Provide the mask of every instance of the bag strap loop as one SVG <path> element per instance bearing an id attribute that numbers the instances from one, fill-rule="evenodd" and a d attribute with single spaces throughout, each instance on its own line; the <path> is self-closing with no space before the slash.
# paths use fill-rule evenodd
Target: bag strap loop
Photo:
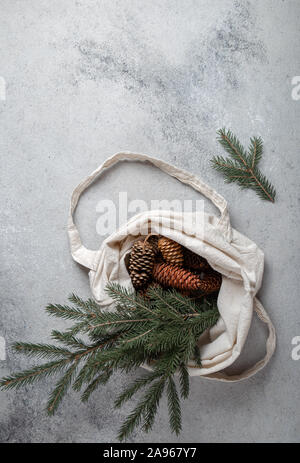
<path id="1" fill-rule="evenodd" d="M 222 371 L 208 375 L 203 376 L 204 378 L 226 382 L 238 382 L 248 378 L 254 375 L 259 371 L 265 367 L 270 360 L 275 350 L 276 346 L 276 335 L 275 328 L 271 320 L 260 301 L 256 298 L 254 298 L 254 309 L 260 320 L 267 325 L 269 332 L 268 338 L 266 342 L 266 354 L 263 358 L 250 368 L 244 371 L 239 374 L 233 375 L 229 375 Z"/>
<path id="2" fill-rule="evenodd" d="M 88 250 L 82 243 L 79 232 L 74 222 L 73 217 L 78 202 L 81 195 L 94 181 L 103 171 L 121 161 L 127 160 L 132 161 L 148 161 L 152 164 L 171 176 L 176 178 L 183 183 L 192 187 L 197 191 L 201 193 L 213 203 L 219 210 L 221 214 L 218 225 L 228 240 L 231 241 L 231 228 L 227 204 L 226 200 L 213 189 L 197 177 L 189 172 L 174 166 L 166 162 L 144 154 L 133 153 L 125 151 L 117 153 L 110 157 L 100 166 L 79 184 L 72 192 L 68 223 L 68 233 L 70 242 L 71 252 L 73 259 L 80 264 L 90 269 L 96 270 L 96 257 L 97 251 Z"/>

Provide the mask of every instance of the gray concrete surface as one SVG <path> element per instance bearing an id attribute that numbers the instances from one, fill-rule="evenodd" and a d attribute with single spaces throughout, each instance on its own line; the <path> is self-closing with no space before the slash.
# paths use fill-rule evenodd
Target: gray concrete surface
<path id="1" fill-rule="evenodd" d="M 29 365 L 29 360 L 11 352 L 10 345 L 15 340 L 48 341 L 51 329 L 66 325 L 46 316 L 44 309 L 47 302 L 63 302 L 73 290 L 84 297 L 90 294 L 86 272 L 75 264 L 70 256 L 66 233 L 68 203 L 73 187 L 112 153 L 124 149 L 151 154 L 193 171 L 223 194 L 229 202 L 233 225 L 260 245 L 265 252 L 266 268 L 260 297 L 276 325 L 279 346 L 269 366 L 249 381 L 230 385 L 193 378 L 190 399 L 183 406 L 184 430 L 178 439 L 169 432 L 166 403 L 164 399 L 153 431 L 145 436 L 139 431 L 134 433 L 131 442 L 299 442 L 300 361 L 291 360 L 292 338 L 300 335 L 299 288 L 299 122 L 300 101 L 293 100 L 291 79 L 300 74 L 300 2 L 296 0 L 235 1 L 231 0 L 141 1 L 1 0 L 0 31 L 1 45 L 0 74 L 6 84 L 6 99 L 0 99 L 1 164 L 1 293 L 0 334 L 6 341 L 6 360 L 0 360 L 0 376 Z M 71 392 L 54 418 L 48 418 L 43 410 L 52 381 L 43 381 L 36 387 L 0 393 L 0 442 L 115 442 L 116 430 L 132 405 L 113 411 L 113 400 L 132 376 L 116 375 L 108 385 L 98 390 L 87 405 L 79 404 L 77 394 Z M 97 248 L 102 239 L 96 232 L 97 202 L 104 198 L 118 199 L 118 190 L 127 191 L 129 199 L 197 198 L 196 194 L 150 167 L 125 164 L 110 171 L 83 196 L 77 216 L 84 242 L 88 247 Z M 251 191 L 240 192 L 236 186 L 225 185 L 222 178 L 209 167 L 209 158 L 222 151 L 215 139 L 215 131 L 222 126 L 230 127 L 246 144 L 250 135 L 262 135 L 265 146 L 262 168 L 277 188 L 278 198 L 275 205 L 264 203 Z M 243 355 L 233 368 L 236 372 L 250 365 L 264 353 L 265 329 L 254 319 Z"/>

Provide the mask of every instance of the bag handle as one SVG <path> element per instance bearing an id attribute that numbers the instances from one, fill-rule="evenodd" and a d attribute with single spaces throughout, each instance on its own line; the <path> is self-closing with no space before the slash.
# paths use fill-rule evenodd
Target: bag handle
<path id="1" fill-rule="evenodd" d="M 276 344 L 276 337 L 275 328 L 272 322 L 260 301 L 256 298 L 254 298 L 254 309 L 260 320 L 268 326 L 269 334 L 266 343 L 266 354 L 263 358 L 250 368 L 237 375 L 228 375 L 224 372 L 219 372 L 204 376 L 203 377 L 208 379 L 217 380 L 225 382 L 238 382 L 248 378 L 254 375 L 259 371 L 265 367 L 270 360 L 275 350 Z"/>
<path id="2" fill-rule="evenodd" d="M 68 233 L 70 242 L 71 252 L 73 259 L 80 264 L 90 269 L 96 270 L 96 251 L 89 250 L 82 244 L 79 232 L 74 222 L 73 217 L 78 202 L 81 195 L 105 169 L 110 167 L 121 161 L 127 160 L 132 161 L 148 161 L 152 164 L 171 176 L 176 178 L 183 183 L 192 187 L 197 191 L 201 193 L 213 203 L 219 210 L 221 214 L 218 224 L 227 239 L 231 241 L 231 229 L 227 203 L 225 199 L 220 195 L 216 191 L 194 175 L 186 171 L 166 162 L 144 154 L 133 153 L 125 151 L 117 153 L 110 157 L 100 166 L 79 184 L 72 192 L 68 223 Z"/>

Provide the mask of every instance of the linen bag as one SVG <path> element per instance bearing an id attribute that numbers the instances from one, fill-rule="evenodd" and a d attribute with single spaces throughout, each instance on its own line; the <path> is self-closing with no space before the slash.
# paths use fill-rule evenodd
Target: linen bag
<path id="1" fill-rule="evenodd" d="M 255 243 L 231 227 L 226 200 L 213 189 L 192 174 L 163 161 L 146 155 L 127 152 L 120 152 L 107 159 L 103 164 L 77 186 L 72 193 L 68 224 L 68 232 L 72 256 L 75 261 L 89 269 L 90 286 L 94 297 L 102 306 L 113 303 L 104 290 L 108 282 L 117 282 L 129 288 L 132 286 L 124 260 L 139 232 L 151 224 L 151 231 L 157 232 L 177 242 L 204 257 L 214 269 L 222 274 L 222 282 L 217 301 L 220 317 L 216 325 L 200 338 L 200 346 L 202 368 L 196 367 L 191 360 L 188 366 L 189 374 L 224 381 L 238 381 L 252 376 L 267 364 L 275 350 L 276 338 L 274 326 L 262 305 L 255 296 L 261 286 L 264 263 L 264 254 Z M 191 219 L 185 213 L 159 210 L 142 212 L 132 218 L 104 241 L 98 250 L 89 250 L 82 244 L 78 230 L 74 222 L 73 217 L 80 196 L 104 170 L 123 160 L 134 161 L 148 161 L 168 174 L 198 191 L 212 202 L 220 211 L 220 218 L 210 214 L 200 214 L 196 219 L 201 220 L 202 234 L 200 238 L 190 225 L 183 232 L 180 228 L 180 224 Z M 236 375 L 229 375 L 221 371 L 233 363 L 239 357 L 246 340 L 254 311 L 268 327 L 269 333 L 266 343 L 266 356 L 248 370 Z"/>

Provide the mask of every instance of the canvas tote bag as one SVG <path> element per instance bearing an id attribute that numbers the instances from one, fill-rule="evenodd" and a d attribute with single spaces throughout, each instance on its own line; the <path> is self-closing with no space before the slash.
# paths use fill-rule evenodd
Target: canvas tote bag
<path id="1" fill-rule="evenodd" d="M 113 303 L 104 290 L 108 282 L 117 282 L 131 289 L 132 285 L 125 264 L 125 258 L 141 230 L 146 229 L 151 223 L 151 231 L 159 233 L 179 243 L 205 258 L 213 268 L 222 274 L 222 282 L 217 301 L 220 317 L 216 325 L 199 339 L 202 364 L 201 368 L 195 366 L 192 361 L 188 365 L 189 375 L 194 376 L 203 376 L 207 378 L 233 382 L 247 378 L 255 374 L 267 364 L 274 352 L 276 341 L 275 329 L 263 306 L 255 296 L 261 286 L 264 262 L 264 255 L 255 243 L 231 227 L 226 200 L 214 190 L 194 175 L 158 159 L 146 155 L 127 152 L 120 152 L 107 159 L 101 166 L 79 184 L 72 193 L 68 224 L 68 232 L 72 256 L 75 261 L 89 269 L 90 286 L 94 297 L 99 304 L 106 306 Z M 79 233 L 73 218 L 78 201 L 81 195 L 104 170 L 123 160 L 130 161 L 148 161 L 169 175 L 190 186 L 210 200 L 220 210 L 220 217 L 205 213 L 196 218 L 203 221 L 201 238 L 196 234 L 189 222 L 186 230 L 180 231 L 180 223 L 191 219 L 185 213 L 159 210 L 142 212 L 132 218 L 104 241 L 98 250 L 89 250 L 82 244 Z M 246 341 L 254 310 L 261 321 L 267 325 L 269 333 L 266 343 L 266 356 L 251 368 L 237 375 L 229 375 L 222 371 L 238 358 Z"/>

